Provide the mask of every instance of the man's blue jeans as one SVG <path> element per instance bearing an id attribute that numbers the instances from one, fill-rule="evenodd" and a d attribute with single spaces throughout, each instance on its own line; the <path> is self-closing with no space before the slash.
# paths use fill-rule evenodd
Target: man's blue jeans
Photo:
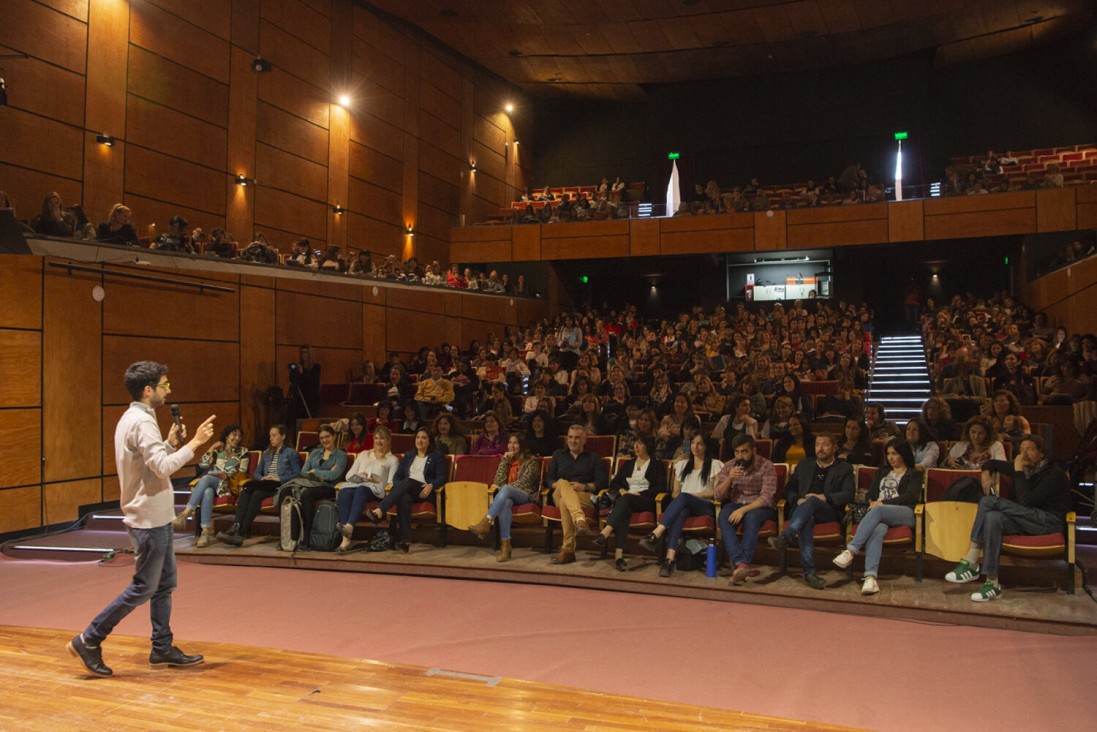
<path id="1" fill-rule="evenodd" d="M 815 572 L 814 555 L 814 527 L 816 523 L 826 523 L 838 521 L 838 514 L 831 505 L 812 496 L 794 508 L 789 522 L 784 531 L 785 537 L 790 540 L 798 536 L 801 556 L 801 563 L 805 574 Z"/>
<path id="2" fill-rule="evenodd" d="M 722 506 L 718 519 L 718 523 L 726 552 L 733 568 L 740 564 L 751 564 L 756 546 L 761 526 L 768 520 L 776 520 L 776 511 L 771 508 L 761 508 L 749 511 L 742 517 L 741 524 L 743 530 L 741 539 L 737 534 L 737 527 L 731 524 L 729 517 L 733 512 L 746 504 L 738 503 L 729 503 Z"/>
<path id="3" fill-rule="evenodd" d="M 136 553 L 135 571 L 129 586 L 95 618 L 83 633 L 84 643 L 93 647 L 101 644 L 119 622 L 139 606 L 149 600 L 152 628 L 152 647 L 155 652 L 166 652 L 172 648 L 173 636 L 170 626 L 172 595 L 177 583 L 176 561 L 174 553 L 172 524 L 162 526 L 151 529 L 127 528 Z"/>

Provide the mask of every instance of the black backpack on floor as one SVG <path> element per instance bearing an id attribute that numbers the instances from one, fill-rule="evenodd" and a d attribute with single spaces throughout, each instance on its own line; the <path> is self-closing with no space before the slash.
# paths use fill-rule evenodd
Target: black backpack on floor
<path id="1" fill-rule="evenodd" d="M 309 537 L 309 546 L 312 550 L 328 552 L 334 551 L 340 545 L 341 537 L 338 527 L 337 505 L 331 501 L 319 501 L 316 506 Z"/>

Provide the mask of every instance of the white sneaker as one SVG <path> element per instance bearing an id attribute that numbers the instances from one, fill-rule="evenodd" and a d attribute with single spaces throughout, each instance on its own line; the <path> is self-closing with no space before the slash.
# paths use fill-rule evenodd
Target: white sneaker
<path id="1" fill-rule="evenodd" d="M 849 549 L 845 549 L 833 559 L 833 563 L 840 568 L 844 569 L 850 566 L 854 558 L 854 554 Z"/>
<path id="2" fill-rule="evenodd" d="M 861 591 L 863 595 L 871 595 L 879 592 L 879 587 L 875 576 L 866 576 L 863 583 Z"/>

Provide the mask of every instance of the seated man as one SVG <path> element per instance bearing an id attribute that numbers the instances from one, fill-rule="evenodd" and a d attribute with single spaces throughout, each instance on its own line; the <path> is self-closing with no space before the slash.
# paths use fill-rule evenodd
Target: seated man
<path id="1" fill-rule="evenodd" d="M 726 463 L 716 479 L 714 500 L 723 503 L 718 519 L 722 539 L 733 569 L 731 585 L 742 584 L 750 573 L 750 567 L 761 526 L 768 520 L 776 520 L 774 505 L 777 479 L 773 462 L 756 453 L 755 440 L 748 434 L 738 434 L 732 442 L 734 459 Z M 742 539 L 737 534 L 737 528 L 740 524 L 743 530 Z"/>
<path id="2" fill-rule="evenodd" d="M 236 511 L 233 526 L 226 532 L 219 532 L 216 537 L 219 541 L 236 546 L 241 546 L 250 533 L 250 527 L 259 513 L 263 501 L 274 496 L 283 483 L 297 476 L 301 469 L 300 457 L 295 450 L 285 445 L 286 429 L 284 425 L 278 424 L 271 427 L 269 434 L 269 448 L 262 453 L 251 479 L 243 485 L 237 499 Z"/>
<path id="3" fill-rule="evenodd" d="M 798 536 L 805 583 L 815 589 L 823 589 L 826 582 L 815 573 L 813 529 L 816 523 L 827 523 L 841 521 L 847 503 L 854 498 L 855 485 L 852 467 L 848 462 L 836 459 L 836 437 L 824 432 L 815 437 L 815 457 L 801 460 L 786 486 L 786 502 L 793 507 L 789 522 L 782 533 L 769 539 L 770 545 L 783 555 L 791 541 Z"/>
<path id="4" fill-rule="evenodd" d="M 420 419 L 424 421 L 431 419 L 436 415 L 440 408 L 452 403 L 455 398 L 454 384 L 443 376 L 441 366 L 435 362 L 430 368 L 430 377 L 419 382 L 417 391 L 414 398 Z"/>
<path id="5" fill-rule="evenodd" d="M 575 562 L 576 533 L 587 534 L 591 533 L 581 506 L 591 503 L 591 496 L 607 486 L 607 476 L 603 462 L 596 454 L 584 450 L 587 434 L 586 429 L 579 425 L 572 425 L 567 432 L 566 447 L 555 451 L 552 457 L 545 481 L 553 490 L 553 501 L 560 511 L 563 537 L 560 553 L 551 559 L 552 564 L 565 564 Z"/>
<path id="6" fill-rule="evenodd" d="M 989 460 L 983 463 L 981 476 L 984 488 L 989 489 L 993 482 L 993 472 L 1011 476 L 1013 501 L 992 494 L 986 495 L 980 500 L 971 535 L 971 543 L 967 555 L 945 578 L 948 582 L 963 583 L 978 579 L 980 571 L 987 576 L 983 586 L 970 596 L 973 602 L 986 602 L 1002 596 L 1002 589 L 998 581 L 998 565 L 1003 536 L 1011 534 L 1042 535 L 1064 531 L 1066 514 L 1070 511 L 1071 501 L 1069 483 L 1066 473 L 1048 460 L 1041 436 L 1028 435 L 1023 438 L 1013 463 L 1001 460 Z M 978 563 L 980 551 L 984 555 L 982 568 Z"/>

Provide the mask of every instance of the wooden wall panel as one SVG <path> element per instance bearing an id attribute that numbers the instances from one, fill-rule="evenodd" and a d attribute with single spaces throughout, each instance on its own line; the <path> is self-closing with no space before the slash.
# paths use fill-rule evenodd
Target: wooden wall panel
<path id="1" fill-rule="evenodd" d="M 101 502 L 102 488 L 102 478 L 97 478 L 71 482 L 46 484 L 42 488 L 43 512 L 42 523 L 47 526 L 74 521 L 79 517 L 79 507 Z"/>
<path id="2" fill-rule="evenodd" d="M 888 203 L 888 234 L 890 242 L 903 242 L 920 241 L 924 239 L 924 203 L 922 200 Z"/>
<path id="3" fill-rule="evenodd" d="M 1022 208 L 942 215 L 928 215 L 928 203 L 925 221 L 925 239 L 944 239 L 1008 235 L 1013 234 L 1036 233 L 1036 217 L 1035 208 Z"/>
<path id="4" fill-rule="evenodd" d="M 415 352 L 426 343 L 440 343 L 446 338 L 445 317 L 435 314 L 390 308 L 386 312 L 387 351 Z"/>
<path id="5" fill-rule="evenodd" d="M 102 480 L 102 501 L 118 501 L 120 498 L 120 487 L 118 479 L 116 475 L 105 475 Z"/>
<path id="6" fill-rule="evenodd" d="M 106 296 L 102 304 L 103 332 L 110 335 L 139 335 L 154 334 L 160 337 L 170 338 L 237 341 L 239 337 L 239 296 L 238 292 L 199 291 L 183 284 L 176 286 L 156 282 L 124 281 L 107 277 L 104 283 Z M 182 283 L 200 283 L 208 280 L 184 278 L 177 274 L 171 277 Z M 87 298 L 87 292 L 79 292 L 78 296 Z M 236 289 L 230 281 L 227 286 Z"/>
<path id="7" fill-rule="evenodd" d="M 392 224 L 351 212 L 348 216 L 348 246 L 354 249 L 368 249 L 376 256 L 400 255 L 402 251 L 403 232 L 400 228 Z"/>
<path id="8" fill-rule="evenodd" d="M 270 427 L 265 422 L 264 395 L 267 389 L 278 382 L 275 340 L 276 323 L 275 316 L 275 293 L 273 289 L 247 286 L 240 289 L 240 347 L 239 370 L 241 390 L 240 395 L 240 411 L 245 434 L 257 435 Z"/>
<path id="9" fill-rule="evenodd" d="M 859 204 L 847 206 L 841 205 L 815 208 L 795 209 L 788 211 L 788 217 L 789 225 L 813 224 L 886 219 L 888 215 L 887 204 Z"/>
<path id="10" fill-rule="evenodd" d="M 101 434 L 102 362 L 102 305 L 92 299 L 91 290 L 101 279 L 93 275 L 64 274 L 52 269 L 45 281 L 42 380 L 44 480 L 49 483 L 101 475 L 101 448 L 97 437 Z M 82 439 L 73 439 L 73 415 L 77 415 L 82 429 Z M 125 290 L 124 286 L 113 288 L 108 285 L 108 301 Z M 161 319 L 170 320 L 163 317 L 166 311 L 157 306 L 155 310 Z M 140 310 L 148 310 L 147 301 L 140 305 Z M 121 373 L 114 375 L 120 381 Z"/>
<path id="11" fill-rule="evenodd" d="M 131 94 L 126 98 L 126 138 L 129 143 L 179 158 L 216 170 L 224 170 L 227 145 L 227 131 L 223 128 L 200 119 L 179 113 L 171 109 Z"/>
<path id="12" fill-rule="evenodd" d="M 753 235 L 755 249 L 764 250 L 776 250 L 785 249 L 787 245 L 787 212 L 783 211 L 754 212 L 753 217 L 754 230 Z"/>
<path id="13" fill-rule="evenodd" d="M 514 261 L 533 261 L 542 259 L 542 239 L 540 226 L 518 226 L 511 227 L 512 237 L 512 249 Z"/>
<path id="14" fill-rule="evenodd" d="M 224 193 L 225 173 L 164 155 L 160 153 L 133 145 L 127 145 L 125 166 L 126 174 L 125 184 L 127 193 L 181 205 L 194 210 L 223 217 L 226 209 Z M 200 222 L 191 220 L 191 227 L 196 226 Z"/>
<path id="15" fill-rule="evenodd" d="M 208 31 L 201 25 L 194 24 L 147 2 L 131 3 L 130 24 L 130 42 L 136 46 L 146 49 L 227 85 L 229 78 L 229 45 L 227 41 Z"/>
<path id="16" fill-rule="evenodd" d="M 969 213 L 1013 209 L 1030 209 L 1036 207 L 1035 191 L 1017 191 L 992 195 L 968 196 L 957 196 L 930 198 L 924 200 L 925 212 L 926 217 L 948 214 Z"/>
<path id="17" fill-rule="evenodd" d="M 788 226 L 787 237 L 787 245 L 789 249 L 826 247 L 877 243 L 888 240 L 888 219 L 870 220 Z"/>
<path id="18" fill-rule="evenodd" d="M 422 142 L 434 146 L 444 153 L 459 160 L 461 147 L 460 142 L 460 131 L 461 130 L 425 111 L 419 115 L 420 133 Z"/>
<path id="19" fill-rule="evenodd" d="M 308 237 L 313 243 L 315 248 L 321 248 L 327 233 L 326 218 L 328 210 L 327 205 L 321 201 L 307 200 L 300 196 L 259 185 L 254 192 L 255 224 L 258 229 L 271 227 L 292 233 L 298 237 Z"/>
<path id="20" fill-rule="evenodd" d="M 12 532 L 41 525 L 41 513 L 42 507 L 41 488 L 36 486 L 6 490 L 0 490 L 0 533 Z"/>
<path id="21" fill-rule="evenodd" d="M 441 315 L 446 313 L 446 291 L 422 288 L 404 289 L 391 289 L 387 294 L 387 304 L 390 309 L 394 308 L 408 310 L 412 310 Z"/>
<path id="22" fill-rule="evenodd" d="M 1048 189 L 1036 191 L 1037 232 L 1070 231 L 1077 229 L 1076 213 L 1075 188 Z"/>
<path id="23" fill-rule="evenodd" d="M 368 181 L 362 180 L 356 177 L 351 177 L 348 186 L 348 199 L 351 210 L 361 215 L 397 225 L 402 221 L 402 193 L 378 186 Z"/>
<path id="24" fill-rule="evenodd" d="M 278 327 L 277 339 L 280 344 L 299 344 L 307 343 L 314 347 L 353 348 L 358 349 L 361 344 L 361 307 L 357 302 L 326 299 L 322 297 L 279 291 L 276 297 L 276 308 Z"/>
<path id="25" fill-rule="evenodd" d="M 11 97 L 9 101 L 16 108 L 57 121 L 80 127 L 84 126 L 85 107 L 84 103 L 85 77 L 78 73 L 49 64 L 35 58 L 18 60 L 18 94 Z"/>
<path id="26" fill-rule="evenodd" d="M 451 260 L 455 262 L 464 263 L 503 262 L 512 261 L 511 246 L 510 242 L 504 241 L 495 241 L 493 242 L 469 242 L 451 245 Z"/>
<path id="27" fill-rule="evenodd" d="M 326 198 L 325 194 L 328 186 L 328 167 L 291 154 L 259 142 L 256 146 L 255 159 L 255 177 L 264 187 L 271 187 L 313 198 Z"/>
<path id="28" fill-rule="evenodd" d="M 81 181 L 66 178 L 21 167 L 17 167 L 0 162 L 0 178 L 5 186 L 4 190 L 12 200 L 18 219 L 31 220 L 38 212 L 46 193 L 57 192 L 67 206 L 75 201 L 88 200 L 82 193 Z M 86 210 L 91 218 L 96 219 L 99 208 L 88 205 Z"/>
<path id="29" fill-rule="evenodd" d="M 547 259 L 574 259 L 628 257 L 629 249 L 628 236 L 620 236 L 601 236 L 547 238 L 542 238 L 542 258 Z"/>
<path id="30" fill-rule="evenodd" d="M 231 103 L 226 136 L 226 168 L 229 173 L 255 174 L 257 100 L 256 95 L 258 84 L 257 76 L 251 69 L 251 54 L 234 47 L 232 54 L 231 83 L 229 89 Z M 226 206 L 226 229 L 242 240 L 247 240 L 254 232 L 254 197 L 248 189 L 239 187 L 232 177 L 226 176 L 225 184 Z M 243 7 L 245 3 L 235 2 L 232 8 Z"/>
<path id="31" fill-rule="evenodd" d="M 362 358 L 372 360 L 375 365 L 379 366 L 384 363 L 387 355 L 387 327 L 386 309 L 381 306 L 365 304 L 362 307 Z"/>
<path id="32" fill-rule="evenodd" d="M 26 112 L 14 107 L 4 107 L 4 132 L 0 136 L 0 160 L 10 164 L 78 181 L 82 176 L 83 146 L 83 133 L 76 128 Z M 18 197 L 18 191 L 11 194 Z"/>
<path id="33" fill-rule="evenodd" d="M 222 0 L 144 0 L 186 21 L 191 24 L 202 28 L 225 40 L 229 40 L 232 10 L 230 6 L 236 3 L 227 3 Z"/>
<path id="34" fill-rule="evenodd" d="M 356 4 L 354 10 L 353 33 L 356 40 L 364 42 L 370 46 L 379 50 L 391 59 L 402 63 L 407 42 L 406 36 L 394 27 L 387 24 L 372 12 Z"/>
<path id="35" fill-rule="evenodd" d="M 36 485 L 41 481 L 40 461 L 41 449 L 41 408 L 24 409 L 0 409 L 0 442 L 4 447 L 4 459 L 0 461 L 0 487 Z M 8 491 L 0 491 L 0 496 L 4 495 Z"/>
<path id="36" fill-rule="evenodd" d="M 656 219 L 638 219 L 630 221 L 630 256 L 656 256 L 660 254 L 661 247 L 660 240 L 660 221 Z M 513 229 L 518 232 L 519 227 Z"/>
<path id="37" fill-rule="evenodd" d="M 3 265 L 0 269 L 0 327 L 9 328 L 42 329 L 42 283 L 43 259 L 32 255 L 4 255 Z"/>
<path id="38" fill-rule="evenodd" d="M 515 298 L 501 295 L 470 295 L 461 299 L 461 314 L 463 319 L 517 325 L 516 315 L 517 311 Z"/>
<path id="39" fill-rule="evenodd" d="M 1078 204 L 1076 215 L 1077 226 L 1081 229 L 1097 229 L 1097 203 L 1085 203 L 1083 204 Z"/>
<path id="40" fill-rule="evenodd" d="M 85 73 L 87 53 L 87 26 L 78 19 L 55 11 L 32 0 L 5 0 L 3 11 L 3 22 L 0 26 L 0 45 L 10 48 L 23 50 L 32 56 L 61 67 L 81 74 Z"/>
<path id="41" fill-rule="evenodd" d="M 154 236 L 165 229 L 174 215 L 180 214 L 190 222 L 191 227 L 200 226 L 208 233 L 213 227 L 225 227 L 225 216 L 194 209 L 187 206 L 127 193 L 123 202 L 134 211 L 134 222 L 139 236 Z M 154 225 L 155 229 L 150 229 L 149 225 Z M 239 231 L 234 233 L 240 235 Z"/>
<path id="42" fill-rule="evenodd" d="M 327 130 L 313 124 L 264 102 L 259 102 L 256 126 L 257 139 L 272 146 L 315 162 L 326 165 L 327 161 L 328 139 Z"/>
<path id="43" fill-rule="evenodd" d="M 351 141 L 349 147 L 349 175 L 379 188 L 391 191 L 397 194 L 401 194 L 403 173 L 401 161 L 370 148 L 357 142 Z M 353 120 L 350 127 L 353 129 Z"/>
<path id="44" fill-rule="evenodd" d="M 420 202 L 445 212 L 456 218 L 459 210 L 459 188 L 455 181 L 457 177 L 456 171 L 448 178 L 440 179 L 422 172 L 419 174 L 418 183 L 420 198 Z M 447 231 L 444 238 L 449 239 Z M 445 228 L 450 228 L 451 224 Z"/>
<path id="45" fill-rule="evenodd" d="M 352 116 L 351 131 L 351 139 L 364 146 L 379 152 L 391 158 L 403 161 L 405 154 L 405 140 L 400 128 L 367 113 L 357 112 Z"/>
<path id="46" fill-rule="evenodd" d="M 327 128 L 329 124 L 330 112 L 332 108 L 330 91 L 319 88 L 292 75 L 282 68 L 274 67 L 271 72 L 257 75 L 258 87 L 258 99 L 320 127 Z"/>
<path id="47" fill-rule="evenodd" d="M 260 23 L 260 51 L 262 56 L 281 68 L 318 88 L 330 88 L 330 58 L 327 50 L 319 50 L 299 39 L 288 30 L 280 27 L 265 19 Z M 265 15 L 275 4 L 263 2 L 261 6 Z M 323 32 L 330 33 L 325 22 Z"/>
<path id="48" fill-rule="evenodd" d="M 129 49 L 129 61 L 127 83 L 129 92 L 177 111 L 199 117 L 212 124 L 223 127 L 227 126 L 228 112 L 228 85 L 191 69 L 155 54 L 155 48 L 151 51 L 131 45 Z"/>
<path id="49" fill-rule="evenodd" d="M 262 3 L 262 17 L 322 53 L 330 55 L 330 24 L 326 22 L 327 14 L 321 13 L 315 8 L 296 0 L 282 0 L 280 3 Z"/>
<path id="50" fill-rule="evenodd" d="M 234 367 L 239 357 L 239 346 L 237 342 L 179 340 L 167 338 L 113 335 L 103 335 L 102 395 L 104 405 L 125 406 L 132 400 L 124 386 L 123 375 L 130 364 L 140 360 L 153 360 L 167 365 L 172 386 L 170 401 L 181 404 L 228 401 L 237 402 L 239 398 L 239 376 Z"/>
<path id="51" fill-rule="evenodd" d="M 37 407 L 41 405 L 42 369 L 42 332 L 34 330 L 16 330 L 0 329 L 0 373 L 5 374 L 0 382 L 0 404 L 4 407 Z M 67 362 L 69 369 L 80 360 L 72 360 Z"/>
<path id="52" fill-rule="evenodd" d="M 359 38 L 355 38 L 352 45 L 352 58 L 354 68 L 363 70 L 364 73 L 377 88 L 370 90 L 369 96 L 371 100 L 383 92 L 387 92 L 394 97 L 401 98 L 404 90 L 403 40 L 399 41 L 400 47 L 399 58 L 392 57 L 370 43 Z"/>
<path id="53" fill-rule="evenodd" d="M 661 250 L 662 255 L 704 253 L 749 250 L 753 248 L 753 229 L 724 229 L 722 230 L 706 230 L 675 232 L 666 232 L 662 233 Z"/>

